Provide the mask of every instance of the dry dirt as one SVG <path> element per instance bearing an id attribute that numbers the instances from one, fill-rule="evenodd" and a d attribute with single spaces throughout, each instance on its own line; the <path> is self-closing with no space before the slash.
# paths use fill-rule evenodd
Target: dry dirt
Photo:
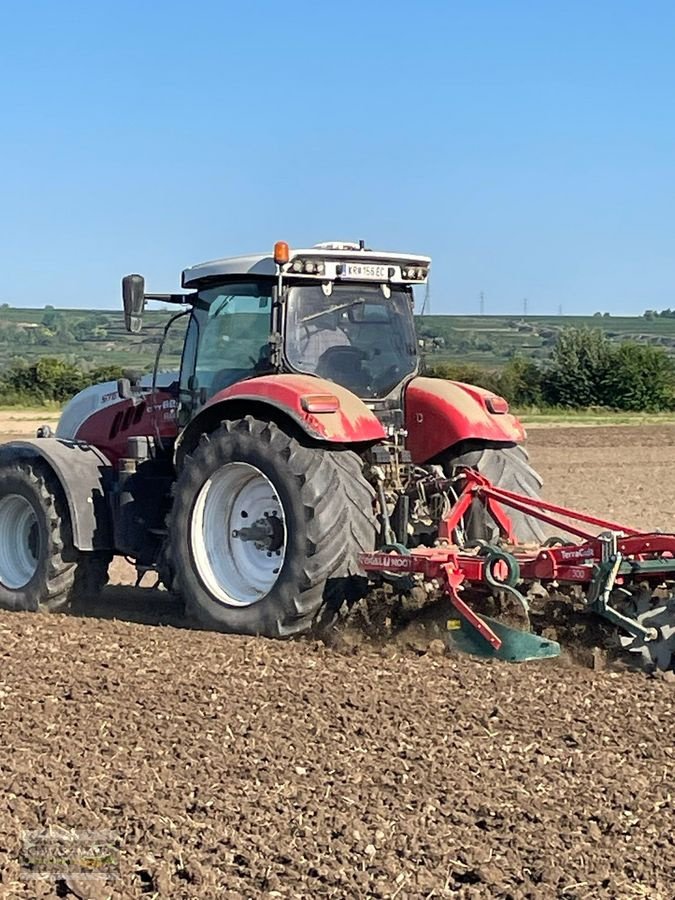
<path id="1" fill-rule="evenodd" d="M 674 777 L 675 759 L 675 686 L 634 672 L 592 671 L 561 661 L 515 665 L 439 655 L 434 646 L 420 655 L 397 647 L 327 649 L 322 643 L 277 643 L 180 630 L 175 607 L 162 593 L 124 587 L 107 588 L 95 609 L 109 618 L 0 614 L 0 711 L 3 800 L 0 816 L 0 896 L 210 898 L 284 897 L 393 898 L 642 898 L 672 900 L 675 895 Z M 547 497 L 644 526 L 675 530 L 675 427 L 532 429 L 529 442 L 533 463 L 545 476 Z M 24 867 L 36 853 L 26 848 L 24 831 L 62 828 L 83 840 L 87 832 L 107 832 L 114 874 L 107 882 L 71 876 L 49 881 L 33 881 Z M 129 580 L 122 563 L 114 570 L 115 580 Z"/>
<path id="2" fill-rule="evenodd" d="M 55 430 L 58 420 L 58 414 L 50 410 L 41 411 L 31 410 L 11 409 L 9 410 L 0 410 L 0 439 L 5 441 L 17 438 L 34 437 L 38 426 L 48 425 Z"/>

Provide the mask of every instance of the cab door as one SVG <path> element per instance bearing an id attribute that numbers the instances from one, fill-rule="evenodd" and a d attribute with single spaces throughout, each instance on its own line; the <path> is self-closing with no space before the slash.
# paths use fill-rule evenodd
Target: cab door
<path id="1" fill-rule="evenodd" d="M 273 282 L 249 281 L 237 281 L 208 286 L 198 291 L 186 337 L 181 369 L 179 423 L 184 426 L 212 395 L 237 382 L 271 370 L 270 343 L 273 290 Z"/>

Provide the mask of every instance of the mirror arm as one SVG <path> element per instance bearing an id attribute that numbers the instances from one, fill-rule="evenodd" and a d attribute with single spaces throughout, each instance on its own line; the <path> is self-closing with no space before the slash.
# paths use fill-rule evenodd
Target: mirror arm
<path id="1" fill-rule="evenodd" d="M 146 293 L 144 295 L 145 301 L 151 300 L 166 303 L 182 305 L 193 303 L 197 296 L 196 292 L 185 294 L 168 294 Z"/>

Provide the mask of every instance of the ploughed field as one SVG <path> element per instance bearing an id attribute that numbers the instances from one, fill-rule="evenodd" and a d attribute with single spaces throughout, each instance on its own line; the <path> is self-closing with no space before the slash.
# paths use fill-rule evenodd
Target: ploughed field
<path id="1" fill-rule="evenodd" d="M 0 810 L 0 897 L 277 897 L 642 898 L 672 900 L 675 892 L 675 685 L 619 667 L 593 671 L 568 659 L 515 666 L 440 654 L 434 644 L 424 653 L 394 643 L 380 648 L 344 641 L 329 648 L 318 642 L 277 643 L 184 630 L 167 595 L 121 585 L 92 600 L 92 611 L 107 618 L 0 614 L 0 704 L 2 795 Z M 675 530 L 675 427 L 532 429 L 529 444 L 533 463 L 544 475 L 546 497 L 642 526 Z M 77 834 L 106 833 L 116 877 L 107 883 L 71 875 L 53 882 L 32 880 L 22 865 L 31 860 L 21 833 L 52 826 Z M 123 564 L 115 564 L 115 579 L 129 581 Z"/>

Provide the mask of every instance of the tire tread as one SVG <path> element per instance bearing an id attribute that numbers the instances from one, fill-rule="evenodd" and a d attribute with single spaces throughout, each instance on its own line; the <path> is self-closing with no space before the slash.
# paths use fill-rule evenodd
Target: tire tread
<path id="1" fill-rule="evenodd" d="M 48 545 L 46 551 L 46 578 L 36 591 L 30 584 L 24 588 L 14 591 L 4 588 L 2 595 L 2 605 L 20 611 L 60 612 L 66 610 L 74 603 L 100 591 L 107 581 L 107 572 L 111 556 L 106 553 L 83 553 L 74 549 L 69 511 L 59 481 L 47 464 L 38 459 L 21 459 L 1 466 L 0 471 L 5 478 L 12 478 L 28 487 L 34 494 L 43 515 L 48 537 Z"/>
<path id="2" fill-rule="evenodd" d="M 186 570 L 184 553 L 191 506 L 204 480 L 203 473 L 215 471 L 225 461 L 233 440 L 244 438 L 245 446 L 255 444 L 283 464 L 295 483 L 294 490 L 304 513 L 306 551 L 302 559 L 284 564 L 298 566 L 291 580 L 279 581 L 273 590 L 279 594 L 271 618 L 265 620 L 262 631 L 256 607 L 265 603 L 266 598 L 251 606 L 250 622 L 241 615 L 237 620 L 239 632 L 282 638 L 307 632 L 333 618 L 338 607 L 354 587 L 357 553 L 374 547 L 376 522 L 372 509 L 373 492 L 364 477 L 360 457 L 352 451 L 302 442 L 273 421 L 261 421 L 248 415 L 240 420 L 223 422 L 186 460 L 175 486 L 173 506 L 168 519 L 169 553 L 176 576 L 176 586 L 185 599 L 187 611 L 199 624 L 220 630 L 231 630 L 222 611 L 215 617 L 201 600 L 202 590 L 195 590 L 195 574 Z"/>

